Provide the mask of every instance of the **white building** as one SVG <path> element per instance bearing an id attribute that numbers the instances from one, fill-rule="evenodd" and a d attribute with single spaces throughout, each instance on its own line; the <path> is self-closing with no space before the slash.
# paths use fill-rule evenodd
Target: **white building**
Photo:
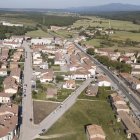
<path id="1" fill-rule="evenodd" d="M 39 39 L 33 39 L 31 40 L 31 44 L 38 45 L 49 45 L 55 40 L 52 38 L 43 38 Z"/>
<path id="2" fill-rule="evenodd" d="M 4 77 L 7 76 L 7 69 L 0 69 L 0 76 Z"/>
<path id="3" fill-rule="evenodd" d="M 41 58 L 37 58 L 39 59 L 34 59 L 33 62 L 34 65 L 40 65 L 43 61 L 43 59 Z"/>
<path id="4" fill-rule="evenodd" d="M 41 54 L 38 52 L 34 52 L 33 55 L 33 59 L 36 59 L 41 57 Z"/>
<path id="5" fill-rule="evenodd" d="M 111 83 L 110 79 L 106 76 L 104 75 L 102 75 L 98 77 L 98 86 L 101 87 L 111 87 Z"/>
<path id="6" fill-rule="evenodd" d="M 63 88 L 66 89 L 75 89 L 76 87 L 76 85 L 75 80 L 69 80 L 67 81 L 63 84 Z"/>
<path id="7" fill-rule="evenodd" d="M 91 73 L 85 70 L 76 70 L 76 71 L 69 75 L 64 77 L 65 80 L 71 80 L 69 79 L 78 80 L 85 80 L 91 77 Z"/>
<path id="8" fill-rule="evenodd" d="M 11 95 L 6 93 L 1 92 L 0 95 L 0 103 L 7 103 L 11 102 Z"/>
<path id="9" fill-rule="evenodd" d="M 40 68 L 43 69 L 48 69 L 49 67 L 47 62 L 44 62 L 40 64 Z"/>
<path id="10" fill-rule="evenodd" d="M 2 23 L 3 26 L 10 26 L 13 27 L 11 26 L 19 27 L 23 27 L 23 24 L 15 24 L 4 21 Z"/>
<path id="11" fill-rule="evenodd" d="M 12 39 L 4 39 L 3 42 L 3 46 L 6 46 L 10 48 L 10 49 L 14 49 L 19 48 L 21 47 L 21 43 L 16 40 Z"/>
<path id="12" fill-rule="evenodd" d="M 56 52 L 55 55 L 55 59 L 54 64 L 57 65 L 65 65 L 66 63 L 66 62 L 62 53 L 63 52 Z"/>

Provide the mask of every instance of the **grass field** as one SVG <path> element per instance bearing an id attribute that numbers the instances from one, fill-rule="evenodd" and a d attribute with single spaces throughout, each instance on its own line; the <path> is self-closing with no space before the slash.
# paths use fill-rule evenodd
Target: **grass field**
<path id="1" fill-rule="evenodd" d="M 100 47 L 100 45 L 101 39 L 92 39 L 90 40 L 82 43 L 85 44 L 96 47 L 96 48 Z"/>
<path id="2" fill-rule="evenodd" d="M 6 14 L 7 15 L 2 15 L 2 18 L 0 15 L 1 20 L 3 20 L 13 23 L 17 23 L 15 24 L 19 23 L 17 24 L 22 24 L 26 26 L 36 26 L 37 23 L 29 19 L 21 18 L 15 18 L 15 14 L 8 15 Z M 19 15 L 18 14 L 18 16 L 19 16 Z M 8 16 L 9 16 L 9 17 L 8 18 Z M 12 16 L 13 16 L 13 17 L 12 18 Z"/>
<path id="3" fill-rule="evenodd" d="M 140 52 L 140 47 L 108 47 L 104 48 L 100 48 L 99 50 L 105 51 L 112 52 L 117 49 L 118 49 L 119 52 L 136 52 L 136 51 Z"/>
<path id="4" fill-rule="evenodd" d="M 40 29 L 37 29 L 39 30 L 27 32 L 26 35 L 27 36 L 34 37 L 32 38 L 41 37 L 52 37 L 47 33 L 45 32 Z"/>
<path id="5" fill-rule="evenodd" d="M 116 31 L 115 34 L 112 35 L 111 38 L 117 40 L 125 40 L 129 38 L 130 39 L 133 41 L 135 41 L 140 42 L 140 33 L 134 33 L 123 31 Z"/>
<path id="6" fill-rule="evenodd" d="M 68 38 L 73 35 L 73 34 L 69 32 L 66 30 L 58 30 L 57 33 L 58 34 L 63 37 Z"/>
<path id="7" fill-rule="evenodd" d="M 54 70 L 52 71 L 60 71 L 60 66 L 58 65 L 54 65 L 50 67 Z"/>
<path id="8" fill-rule="evenodd" d="M 114 117 L 114 115 L 110 106 L 106 101 L 77 101 L 77 103 L 68 111 L 64 114 L 64 116 L 59 119 L 56 124 L 54 124 L 52 128 L 48 131 L 46 135 L 60 134 L 64 134 L 68 132 L 74 134 L 54 139 L 49 139 L 52 140 L 86 140 L 85 127 L 86 125 L 91 124 L 97 124 L 102 126 L 104 130 L 107 137 L 107 140 L 126 140 L 126 137 L 121 127 L 121 124 L 116 122 L 116 120 Z M 119 129 L 122 131 L 114 131 L 117 130 Z M 109 122 L 114 122 L 112 123 Z"/>
<path id="9" fill-rule="evenodd" d="M 89 25 L 93 27 L 98 27 L 96 26 L 101 27 L 108 28 L 109 26 L 109 20 L 107 19 L 99 18 L 92 16 L 94 17 L 86 17 L 90 19 L 89 20 L 85 19 L 76 21 L 73 25 L 73 27 L 78 27 L 82 26 L 84 27 L 88 27 Z M 110 20 L 111 24 L 111 27 L 115 29 L 125 30 L 129 31 L 127 30 L 138 30 L 140 29 L 140 25 L 133 24 L 132 22 L 126 21 L 114 20 Z M 101 24 L 99 23 L 101 20 L 102 22 Z"/>

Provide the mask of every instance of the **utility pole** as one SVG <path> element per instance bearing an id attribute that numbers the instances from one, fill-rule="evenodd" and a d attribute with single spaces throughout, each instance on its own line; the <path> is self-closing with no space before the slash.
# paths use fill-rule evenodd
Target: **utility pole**
<path id="1" fill-rule="evenodd" d="M 109 19 L 109 29 L 111 29 L 111 21 Z"/>

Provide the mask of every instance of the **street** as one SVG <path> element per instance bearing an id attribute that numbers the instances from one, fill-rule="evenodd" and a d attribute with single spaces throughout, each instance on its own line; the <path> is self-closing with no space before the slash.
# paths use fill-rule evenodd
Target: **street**
<path id="1" fill-rule="evenodd" d="M 28 44 L 25 42 L 24 41 L 23 46 L 25 49 L 25 57 L 24 70 L 23 74 L 24 72 L 23 91 L 23 92 L 25 96 L 23 96 L 22 101 L 22 122 L 20 132 L 20 140 L 32 140 L 27 138 L 30 138 L 30 130 L 34 128 L 33 124 L 34 123 L 30 120 L 33 119 L 33 106 L 31 90 L 31 86 L 32 70 L 32 62 L 31 51 Z M 28 86 L 25 86 L 26 85 Z"/>

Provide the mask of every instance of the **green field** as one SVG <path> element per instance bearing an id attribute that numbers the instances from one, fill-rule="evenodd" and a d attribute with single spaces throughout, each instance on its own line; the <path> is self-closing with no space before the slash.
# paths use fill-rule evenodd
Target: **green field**
<path id="1" fill-rule="evenodd" d="M 125 40 L 129 38 L 130 39 L 133 41 L 135 41 L 140 42 L 140 33 L 134 33 L 123 31 L 116 31 L 115 34 L 112 35 L 111 38 L 117 40 Z"/>
<path id="2" fill-rule="evenodd" d="M 30 19 L 28 19 L 20 17 L 21 16 L 24 14 L 2 14 L 4 15 L 0 15 L 1 20 L 7 21 L 13 23 L 17 23 L 15 24 L 19 23 L 17 24 L 22 24 L 26 26 L 36 26 L 37 23 Z M 15 17 L 18 16 L 18 18 Z"/>
<path id="3" fill-rule="evenodd" d="M 126 52 L 136 52 L 136 51 L 140 52 L 140 47 L 108 47 L 104 48 L 99 48 L 99 50 L 105 51 L 112 52 L 117 49 L 118 49 L 118 51 L 123 53 Z"/>
<path id="4" fill-rule="evenodd" d="M 108 28 L 109 26 L 109 20 L 107 19 L 100 18 L 94 17 L 86 17 L 90 19 L 89 20 L 85 19 L 76 21 L 73 25 L 73 27 L 78 27 L 82 26 L 84 27 L 88 27 L 89 25 L 93 27 L 98 27 L 96 26 L 101 27 Z M 140 25 L 133 24 L 132 22 L 126 21 L 114 20 L 110 20 L 111 23 L 111 27 L 115 29 L 126 30 L 138 30 L 140 29 Z M 100 25 L 100 21 L 102 22 Z"/>
<path id="5" fill-rule="evenodd" d="M 37 29 L 39 30 L 27 32 L 26 35 L 27 36 L 34 37 L 32 38 L 41 37 L 51 37 L 51 35 L 49 35 L 49 34 L 45 32 L 40 29 Z"/>
<path id="6" fill-rule="evenodd" d="M 100 45 L 101 39 L 92 39 L 90 40 L 82 43 L 84 44 L 96 47 L 96 48 L 100 47 Z"/>
<path id="7" fill-rule="evenodd" d="M 107 140 L 126 140 L 126 137 L 121 127 L 121 124 L 117 123 L 110 106 L 109 103 L 102 101 L 77 101 L 77 102 L 70 110 L 66 112 L 64 116 L 58 120 L 58 121 L 47 133 L 48 137 L 50 135 L 70 133 L 74 133 L 73 134 L 59 138 L 49 140 L 86 140 L 85 128 L 84 127 L 89 124 L 97 124 L 102 126 L 104 130 L 107 137 Z M 119 132 L 114 130 L 120 129 L 121 131 Z"/>

